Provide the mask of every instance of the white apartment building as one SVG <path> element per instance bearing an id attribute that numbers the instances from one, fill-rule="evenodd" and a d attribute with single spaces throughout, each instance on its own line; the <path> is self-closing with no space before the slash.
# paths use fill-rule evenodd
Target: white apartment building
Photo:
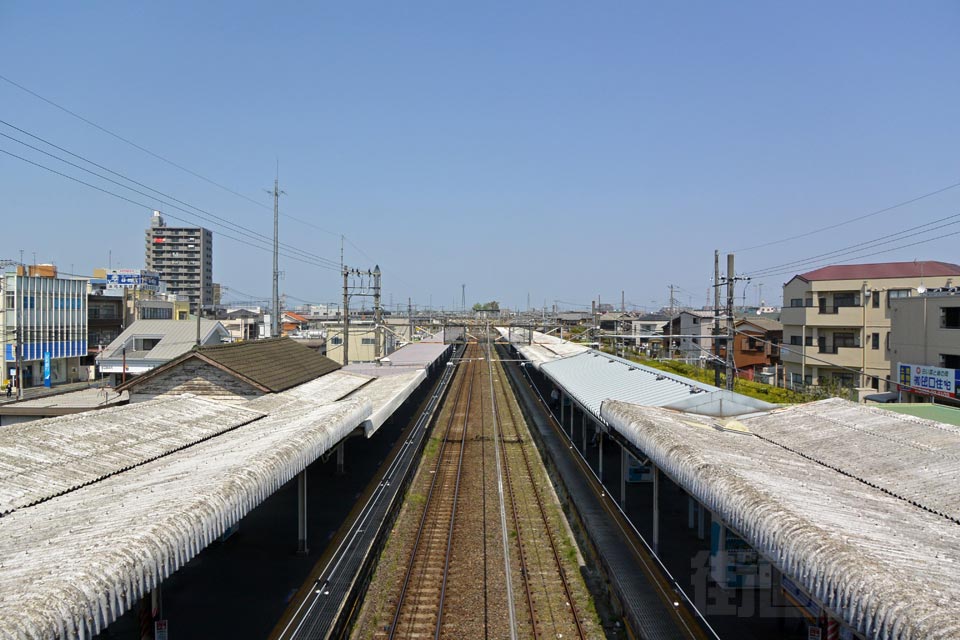
<path id="1" fill-rule="evenodd" d="M 0 324 L 3 334 L 3 368 L 0 380 L 16 379 L 18 343 L 20 348 L 23 383 L 27 387 L 77 381 L 84 375 L 79 361 L 87 355 L 88 321 L 87 279 L 57 278 L 56 267 L 42 265 L 25 271 L 19 267 L 17 272 L 9 272 L 2 275 L 3 307 L 0 311 Z"/>
<path id="2" fill-rule="evenodd" d="M 204 306 L 214 305 L 214 296 L 212 276 L 212 231 L 199 227 L 171 227 L 166 225 L 160 211 L 154 211 L 151 220 L 151 226 L 146 231 L 145 264 L 146 270 L 158 273 L 161 282 L 166 283 L 168 293 L 178 296 L 186 296 L 190 304 L 191 311 L 195 314 L 201 299 Z"/>
<path id="3" fill-rule="evenodd" d="M 916 296 L 922 290 L 960 283 L 960 265 L 933 261 L 828 266 L 795 276 L 784 285 L 781 321 L 783 325 L 782 359 L 788 380 L 795 385 L 816 385 L 834 383 L 844 387 L 886 390 L 891 370 L 890 338 L 892 309 L 898 300 Z"/>

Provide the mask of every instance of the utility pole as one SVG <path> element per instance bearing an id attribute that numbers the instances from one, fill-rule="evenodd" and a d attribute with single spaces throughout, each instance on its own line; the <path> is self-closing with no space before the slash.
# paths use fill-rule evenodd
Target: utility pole
<path id="1" fill-rule="evenodd" d="M 381 270 L 376 264 L 373 273 L 373 289 L 375 316 L 375 343 L 374 356 L 375 360 L 379 362 L 382 352 L 381 353 L 382 323 L 381 290 Z"/>
<path id="2" fill-rule="evenodd" d="M 286 193 L 279 189 L 278 171 L 272 193 L 274 200 L 274 214 L 273 223 L 274 227 L 273 250 L 272 298 L 271 338 L 280 336 L 280 324 L 279 277 L 278 259 L 279 247 L 279 199 L 280 195 Z"/>
<path id="3" fill-rule="evenodd" d="M 343 355 L 342 359 L 344 367 L 349 364 L 349 356 L 348 352 L 349 344 L 349 302 L 348 283 L 349 269 L 344 265 L 343 272 L 343 326 L 342 341 Z"/>
<path id="4" fill-rule="evenodd" d="M 727 335 L 726 360 L 726 386 L 727 390 L 733 390 L 735 373 L 735 363 L 733 355 L 734 349 L 734 321 L 733 317 L 735 273 L 734 268 L 734 254 L 731 253 L 727 255 Z"/>
<path id="5" fill-rule="evenodd" d="M 408 312 L 409 330 L 408 341 L 413 343 L 414 333 L 414 321 L 412 307 L 412 299 L 408 297 Z"/>
<path id="6" fill-rule="evenodd" d="M 462 288 L 461 305 L 462 310 L 465 312 L 466 309 L 465 304 L 465 284 L 462 284 L 461 287 Z"/>
<path id="7" fill-rule="evenodd" d="M 713 346 L 714 360 L 713 364 L 715 372 L 715 386 L 719 388 L 721 380 L 719 360 L 720 310 L 720 282 L 719 259 L 719 250 L 715 250 L 714 257 L 714 309 Z"/>

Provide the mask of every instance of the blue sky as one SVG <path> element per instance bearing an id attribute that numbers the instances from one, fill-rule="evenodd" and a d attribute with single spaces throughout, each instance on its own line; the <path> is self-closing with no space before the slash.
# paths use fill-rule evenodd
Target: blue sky
<path id="1" fill-rule="evenodd" d="M 0 74 L 166 158 L 265 205 L 279 158 L 283 212 L 308 223 L 281 217 L 281 242 L 338 263 L 340 232 L 347 235 L 347 264 L 383 267 L 386 302 L 459 306 L 462 283 L 469 302 L 496 299 L 513 308 L 563 301 L 588 305 L 592 297 L 654 308 L 666 303 L 672 283 L 682 303 L 705 304 L 715 250 L 737 250 L 737 272 L 749 273 L 825 253 L 960 213 L 960 187 L 817 235 L 750 250 L 744 249 L 851 219 L 959 182 L 960 5 L 955 2 L 764 2 L 206 3 L 0 3 Z M 82 274 L 105 265 L 141 267 L 149 210 L 97 192 L 0 153 L 0 258 L 33 257 Z M 0 80 L 0 119 L 199 208 L 266 235 L 272 234 L 272 209 L 247 201 L 151 157 Z M 224 238 L 221 228 L 116 187 L 0 136 L 0 147 L 215 230 L 215 279 L 230 287 L 233 298 L 270 297 L 270 254 Z M 298 301 L 336 301 L 340 295 L 337 271 L 282 258 L 282 290 Z M 960 223 L 882 247 L 886 249 L 935 236 L 939 239 L 859 261 L 931 259 L 960 262 Z M 774 270 L 750 283 L 746 300 L 777 302 L 787 275 Z M 781 268 L 803 272 L 821 262 Z M 27 138 L 0 123 L 0 133 Z"/>

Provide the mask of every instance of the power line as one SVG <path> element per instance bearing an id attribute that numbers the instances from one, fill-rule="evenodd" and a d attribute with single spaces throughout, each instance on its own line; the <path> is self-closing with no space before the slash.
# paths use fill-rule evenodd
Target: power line
<path id="1" fill-rule="evenodd" d="M 865 258 L 919 245 L 955 236 L 960 235 L 960 231 L 939 235 L 933 238 L 929 238 L 879 251 L 857 255 L 851 258 L 837 261 L 833 260 L 814 265 L 807 268 L 816 268 L 833 264 L 842 264 Z M 789 270 L 765 274 L 764 277 L 770 277 L 795 273 L 794 269 Z"/>
<path id="2" fill-rule="evenodd" d="M 192 212 L 159 199 L 164 204 L 191 215 L 198 215 L 202 218 L 216 225 L 236 231 L 256 241 L 270 241 L 265 235 L 243 226 L 151 187 L 62 147 L 0 119 L 3 124 L 80 160 L 146 189 L 158 195 L 191 208 L 199 213 Z M 27 143 L 0 131 L 2 136 L 73 167 L 94 175 L 113 184 L 147 197 L 157 199 L 156 196 L 138 190 L 79 165 L 47 151 Z M 327 258 L 299 249 L 288 244 L 281 244 L 287 249 L 305 257 L 327 262 L 334 266 L 338 263 Z"/>
<path id="3" fill-rule="evenodd" d="M 93 121 L 1 74 L 0 79 L 28 94 L 79 120 L 92 127 L 146 154 L 197 178 L 222 190 L 265 209 L 270 210 L 270 205 L 259 201 L 226 186 L 157 153 Z M 288 214 L 281 213 L 286 217 L 329 234 L 334 235 L 342 235 L 325 229 L 307 221 L 300 219 Z M 372 260 L 362 249 L 348 239 L 348 241 L 353 247 Z"/>
<path id="4" fill-rule="evenodd" d="M 763 243 L 749 247 L 733 250 L 732 253 L 742 252 L 765 247 L 771 246 L 806 237 L 837 228 L 887 212 L 939 194 L 955 188 L 960 187 L 960 181 L 941 188 L 878 210 L 840 222 L 799 234 L 776 240 Z"/>
<path id="5" fill-rule="evenodd" d="M 880 237 L 872 240 L 842 248 L 837 250 L 816 255 L 809 258 L 781 264 L 749 272 L 750 276 L 763 276 L 767 273 L 790 267 L 791 269 L 826 258 L 838 257 L 852 253 L 856 253 L 911 237 L 938 230 L 959 223 L 960 221 L 948 222 L 937 227 L 924 229 L 960 217 L 960 213 L 958 213 Z"/>
<path id="6" fill-rule="evenodd" d="M 127 202 L 136 206 L 152 211 L 154 207 L 135 200 L 67 174 L 4 149 L 0 148 L 0 152 L 14 158 L 54 174 Z M 284 257 L 317 267 L 337 271 L 337 267 L 304 259 L 296 255 L 282 254 Z M 263 251 L 271 251 L 266 248 L 238 238 L 223 232 L 218 232 L 218 235 Z M 172 214 L 166 214 L 171 218 L 191 225 L 189 220 L 184 219 Z"/>

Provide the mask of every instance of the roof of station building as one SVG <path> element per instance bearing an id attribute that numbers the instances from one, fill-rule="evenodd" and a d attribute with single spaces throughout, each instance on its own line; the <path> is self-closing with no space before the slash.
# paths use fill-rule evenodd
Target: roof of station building
<path id="1" fill-rule="evenodd" d="M 866 636 L 885 638 L 955 638 L 960 636 L 960 614 L 954 604 L 960 600 L 960 493 L 960 428 L 835 399 L 785 408 L 730 421 L 614 401 L 603 402 L 602 414 L 606 421 L 683 488 L 702 503 L 821 602 L 843 615 L 846 622 Z"/>
<path id="2" fill-rule="evenodd" d="M 340 368 L 339 364 L 288 337 L 273 338 L 197 347 L 175 359 L 148 372 L 118 387 L 118 389 L 135 389 L 139 384 L 156 378 L 192 359 L 201 360 L 231 375 L 244 380 L 268 393 L 277 393 L 325 375 Z"/>
<path id="3" fill-rule="evenodd" d="M 537 368 L 544 363 L 567 357 L 584 353 L 590 350 L 587 346 L 578 344 L 540 332 L 534 331 L 529 338 L 529 329 L 516 327 L 495 327 L 502 338 L 512 343 L 523 356 Z"/>
<path id="4" fill-rule="evenodd" d="M 135 321 L 104 349 L 102 359 L 120 359 L 125 345 L 132 339 L 139 336 L 143 337 L 160 338 L 159 342 L 148 351 L 134 351 L 128 348 L 125 356 L 128 361 L 140 359 L 145 360 L 172 360 L 191 350 L 196 343 L 197 331 L 197 323 L 193 320 L 164 320 L 149 319 Z M 228 331 L 216 320 L 200 319 L 201 341 L 206 342 L 212 339 L 215 333 L 226 336 Z"/>

